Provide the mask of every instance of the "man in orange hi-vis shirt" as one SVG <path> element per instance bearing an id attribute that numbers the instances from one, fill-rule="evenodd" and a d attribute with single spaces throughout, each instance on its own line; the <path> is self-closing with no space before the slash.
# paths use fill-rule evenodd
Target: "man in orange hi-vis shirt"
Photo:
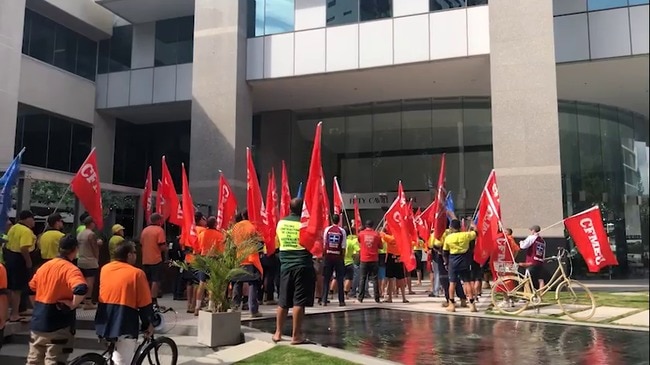
<path id="1" fill-rule="evenodd" d="M 207 279 L 206 275 L 193 269 L 191 269 L 192 274 L 187 283 L 187 293 L 188 313 L 193 313 L 197 316 L 203 304 L 203 300 L 205 292 L 205 283 Z M 197 238 L 206 230 L 207 221 L 202 212 L 198 211 L 194 213 L 195 225 L 195 231 L 197 235 Z M 193 262 L 195 255 L 201 254 L 201 245 L 197 239 L 196 247 L 184 247 L 185 253 L 185 262 L 190 265 Z"/>
<path id="2" fill-rule="evenodd" d="M 211 217 L 207 219 L 207 226 L 198 234 L 197 247 L 200 251 L 200 256 L 205 256 L 217 253 L 222 253 L 224 250 L 224 235 L 220 230 L 216 229 L 217 220 L 216 217 Z M 206 283 L 209 278 L 208 274 L 201 272 L 197 272 L 197 278 L 199 284 L 196 290 L 196 302 L 197 304 L 194 311 L 194 315 L 198 317 L 200 308 L 198 304 L 202 302 L 204 297 L 206 287 Z"/>
<path id="3" fill-rule="evenodd" d="M 261 317 L 261 313 L 259 313 L 259 304 L 257 299 L 262 271 L 262 266 L 258 253 L 250 254 L 242 263 L 242 268 L 249 273 L 241 277 L 236 281 L 233 291 L 234 300 L 234 308 L 237 309 L 241 305 L 243 288 L 244 282 L 248 283 L 248 304 L 252 317 Z M 246 209 L 236 216 L 237 223 L 233 226 L 232 231 L 233 238 L 235 245 L 239 245 L 253 236 L 257 234 L 256 228 L 252 222 L 248 220 L 248 215 Z M 260 242 L 260 251 L 264 244 Z"/>
<path id="4" fill-rule="evenodd" d="M 143 270 L 151 287 L 152 302 L 157 305 L 158 292 L 163 269 L 162 258 L 162 252 L 167 251 L 166 236 L 163 228 L 164 220 L 160 214 L 155 213 L 150 216 L 150 225 L 143 229 L 141 233 L 140 240 L 142 251 L 142 260 Z"/>

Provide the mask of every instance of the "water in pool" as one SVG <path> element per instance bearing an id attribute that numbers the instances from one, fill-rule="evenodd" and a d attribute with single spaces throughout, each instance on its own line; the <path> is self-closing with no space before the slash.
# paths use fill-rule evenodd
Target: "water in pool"
<path id="1" fill-rule="evenodd" d="M 648 332 L 541 323 L 511 320 L 502 320 L 378 309 L 308 315 L 304 326 L 308 339 L 325 346 L 335 347 L 409 365 L 422 364 L 546 364 L 633 365 L 650 364 Z M 275 320 L 247 322 L 247 325 L 268 332 L 274 332 Z M 284 331 L 284 336 L 290 336 L 290 320 Z"/>

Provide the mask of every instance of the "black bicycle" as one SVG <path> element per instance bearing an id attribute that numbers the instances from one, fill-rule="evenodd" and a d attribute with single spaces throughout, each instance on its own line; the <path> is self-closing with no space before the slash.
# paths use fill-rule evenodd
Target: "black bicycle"
<path id="1" fill-rule="evenodd" d="M 131 365 L 141 365 L 145 364 L 152 365 L 176 365 L 178 358 L 178 349 L 176 343 L 170 338 L 164 336 L 156 337 L 152 334 L 151 338 L 146 338 L 139 344 L 131 361 Z M 113 365 L 112 356 L 115 350 L 116 340 L 109 340 L 106 351 L 101 354 L 97 353 L 86 353 L 72 360 L 69 365 Z M 173 309 L 169 308 L 162 311 L 154 313 L 155 318 L 167 312 L 173 311 Z"/>

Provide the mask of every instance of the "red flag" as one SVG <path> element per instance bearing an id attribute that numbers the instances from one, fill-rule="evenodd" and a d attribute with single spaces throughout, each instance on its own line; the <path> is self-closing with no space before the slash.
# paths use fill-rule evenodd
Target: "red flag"
<path id="1" fill-rule="evenodd" d="M 276 231 L 275 229 L 277 225 L 276 217 L 277 215 L 277 194 L 275 190 L 276 189 L 274 172 L 272 171 L 268 176 L 267 190 L 266 201 L 266 213 L 268 221 L 268 239 L 275 243 L 276 235 Z M 275 252 L 268 251 L 267 247 L 267 253 L 272 256 Z"/>
<path id="2" fill-rule="evenodd" d="M 355 195 L 353 199 L 354 201 L 354 226 L 358 234 L 362 228 L 362 222 L 359 209 L 357 196 Z"/>
<path id="3" fill-rule="evenodd" d="M 479 203 L 477 230 L 477 236 L 474 254 L 474 261 L 482 265 L 486 262 L 495 248 L 495 243 L 499 234 L 499 230 L 501 222 L 500 215 L 500 203 L 495 171 L 493 169 L 487 180 L 480 198 Z"/>
<path id="4" fill-rule="evenodd" d="M 290 206 L 291 196 L 290 192 L 288 174 L 287 175 L 286 165 L 284 161 L 282 161 L 281 191 L 280 206 L 280 218 L 287 217 L 290 213 Z"/>
<path id="5" fill-rule="evenodd" d="M 191 247 L 196 252 L 201 252 L 197 246 L 198 238 L 196 231 L 194 216 L 195 210 L 189 188 L 189 185 L 186 172 L 183 163 L 182 165 L 182 210 L 183 214 L 182 217 L 181 236 L 180 243 L 187 247 Z"/>
<path id="6" fill-rule="evenodd" d="M 232 222 L 234 221 L 237 208 L 237 203 L 235 195 L 222 172 L 220 172 L 218 205 L 216 218 L 217 220 L 217 229 L 227 229 Z"/>
<path id="7" fill-rule="evenodd" d="M 325 211 L 323 190 L 324 182 L 322 174 L 321 157 L 321 138 L 322 122 L 319 122 L 316 128 L 307 183 L 305 189 L 303 205 L 301 217 L 301 224 L 299 240 L 300 244 L 316 256 L 322 251 L 322 242 L 319 246 L 318 242 L 322 239 L 322 232 L 325 227 Z"/>
<path id="8" fill-rule="evenodd" d="M 162 180 L 164 189 L 162 193 L 164 198 L 163 212 L 163 216 L 168 216 L 170 222 L 180 227 L 184 226 L 183 213 L 182 208 L 170 173 L 166 162 L 165 155 L 162 158 Z"/>
<path id="9" fill-rule="evenodd" d="M 149 166 L 146 177 L 142 200 L 142 205 L 144 210 L 145 222 L 149 223 L 150 219 L 153 209 L 153 201 L 152 197 L 153 193 L 152 178 L 152 170 L 151 166 Z"/>
<path id="10" fill-rule="evenodd" d="M 393 235 L 396 241 L 400 253 L 400 257 L 405 266 L 406 270 L 409 272 L 415 269 L 416 264 L 413 255 L 412 238 L 412 231 L 414 231 L 414 225 L 409 213 L 409 204 L 407 204 L 401 181 L 398 183 L 398 193 L 396 198 L 386 213 L 385 218 L 386 223 L 390 231 Z"/>
<path id="11" fill-rule="evenodd" d="M 247 147 L 247 207 L 249 219 L 256 227 L 257 231 L 262 235 L 268 253 L 275 252 L 275 241 L 270 239 L 269 234 L 270 229 L 266 210 L 254 163 L 253 163 L 251 151 Z"/>
<path id="12" fill-rule="evenodd" d="M 169 217 L 164 216 L 163 212 L 164 202 L 164 196 L 163 192 L 164 190 L 164 186 L 161 180 L 157 180 L 156 201 L 156 212 L 162 216 L 164 221 L 165 220 Z"/>
<path id="13" fill-rule="evenodd" d="M 426 241 L 429 238 L 430 234 L 430 230 L 428 226 L 423 218 L 423 214 L 421 212 L 419 208 L 415 215 L 414 219 L 415 227 L 416 225 L 416 230 L 420 238 L 421 238 Z"/>
<path id="14" fill-rule="evenodd" d="M 407 209 L 405 213 L 406 215 L 406 222 L 408 223 L 406 228 L 408 229 L 409 235 L 411 238 L 412 243 L 417 243 L 419 238 L 418 235 L 418 231 L 415 222 L 415 218 L 412 206 L 412 200 L 409 200 L 409 203 L 407 205 Z"/>
<path id="15" fill-rule="evenodd" d="M 323 213 L 325 222 L 325 226 L 328 226 L 330 223 L 329 199 L 328 197 L 325 180 L 324 179 L 324 174 L 322 168 L 322 164 L 320 173 L 321 179 L 321 188 L 323 203 Z"/>
<path id="16" fill-rule="evenodd" d="M 436 198 L 434 202 L 435 206 L 434 213 L 435 211 L 434 226 L 434 237 L 439 240 L 441 239 L 444 232 L 446 228 L 447 220 L 447 213 L 445 201 L 446 196 L 445 181 L 445 154 L 443 154 L 441 158 L 441 162 L 438 182 Z"/>
<path id="17" fill-rule="evenodd" d="M 333 211 L 334 215 L 339 215 L 343 214 L 344 209 L 344 204 L 340 187 L 338 183 L 338 181 L 337 177 L 334 177 L 333 184 L 333 206 L 334 210 Z"/>
<path id="18" fill-rule="evenodd" d="M 270 225 L 270 226 L 275 236 L 275 230 L 278 222 L 281 217 L 279 215 L 279 197 L 277 192 L 277 188 L 275 172 L 273 167 L 271 171 L 272 191 L 272 205 L 273 209 L 271 211 L 273 220 L 273 224 Z"/>
<path id="19" fill-rule="evenodd" d="M 618 265 L 618 261 L 611 248 L 603 223 L 602 216 L 598 205 L 579 213 L 565 219 L 564 223 L 578 250 L 583 257 L 587 265 L 590 272 L 597 272 L 605 267 Z"/>
<path id="20" fill-rule="evenodd" d="M 494 242 L 494 247 L 491 251 L 490 256 L 490 267 L 492 272 L 493 278 L 497 278 L 499 275 L 499 268 L 503 268 L 514 263 L 515 261 L 513 249 L 507 235 L 503 232 L 498 232 L 496 238 Z M 507 285 L 513 284 L 515 283 L 507 283 Z"/>
<path id="21" fill-rule="evenodd" d="M 71 182 L 71 189 L 89 214 L 93 219 L 99 231 L 103 228 L 103 212 L 100 183 L 96 159 L 96 150 L 93 148 L 84 162 L 81 166 Z"/>

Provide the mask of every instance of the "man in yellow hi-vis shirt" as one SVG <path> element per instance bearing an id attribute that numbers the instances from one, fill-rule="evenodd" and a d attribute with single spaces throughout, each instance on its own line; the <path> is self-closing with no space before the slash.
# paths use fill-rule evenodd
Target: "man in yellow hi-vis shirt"
<path id="1" fill-rule="evenodd" d="M 441 303 L 443 307 L 448 307 L 450 299 L 449 290 L 449 276 L 443 256 L 443 243 L 447 235 L 452 233 L 451 229 L 446 229 L 443 234 L 440 240 L 435 239 L 432 232 L 430 243 L 432 250 L 433 261 L 435 262 L 436 273 L 439 284 L 443 290 L 445 298 L 445 301 Z M 467 299 L 463 290 L 462 286 L 458 285 L 455 288 L 455 295 L 461 299 L 460 307 L 467 307 Z M 434 293 L 436 293 L 434 285 Z"/>
<path id="2" fill-rule="evenodd" d="M 462 283 L 465 294 L 469 299 L 469 305 L 471 313 L 477 311 L 474 301 L 475 297 L 470 275 L 470 266 L 471 260 L 467 254 L 470 248 L 470 244 L 472 240 L 476 239 L 476 232 L 473 230 L 475 226 L 470 226 L 470 231 L 466 232 L 461 232 L 461 224 L 459 220 L 453 219 L 450 224 L 451 233 L 444 238 L 443 249 L 445 262 L 449 275 L 449 304 L 446 311 L 455 312 L 454 294 L 456 287 Z"/>

